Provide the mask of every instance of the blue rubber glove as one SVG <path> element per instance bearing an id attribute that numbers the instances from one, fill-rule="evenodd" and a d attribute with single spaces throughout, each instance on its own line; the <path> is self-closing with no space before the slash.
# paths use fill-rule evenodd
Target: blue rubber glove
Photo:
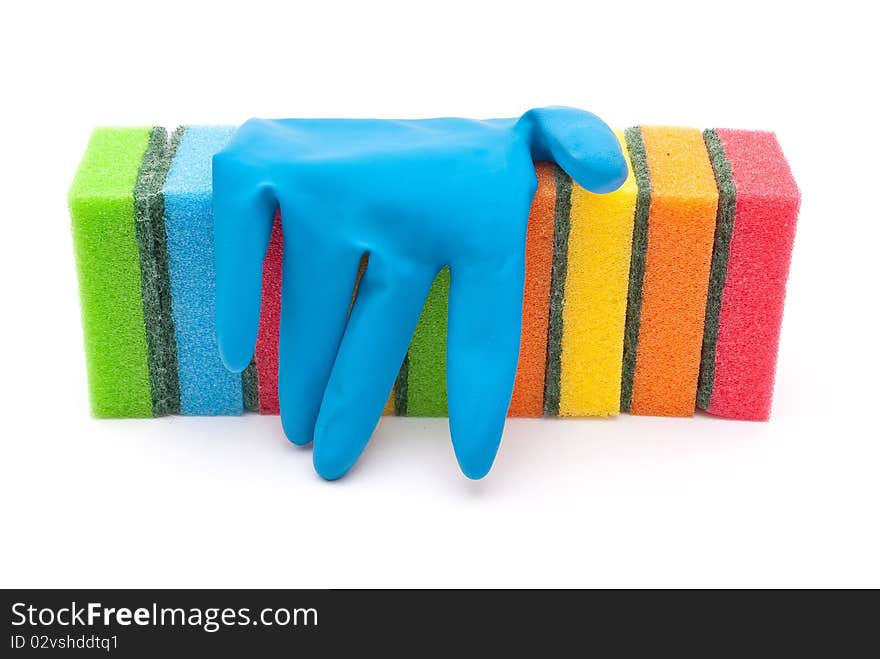
<path id="1" fill-rule="evenodd" d="M 526 229 L 531 203 L 537 184 L 533 161 L 554 160 L 581 186 L 598 194 L 615 190 L 625 180 L 627 168 L 616 136 L 596 115 L 570 108 L 533 109 L 518 119 L 472 120 L 453 118 L 422 120 L 249 120 L 213 160 L 213 184 L 218 340 L 222 359 L 230 370 L 241 371 L 249 364 L 255 348 L 260 311 L 261 273 L 275 211 L 280 207 L 285 234 L 280 335 L 279 396 L 282 424 L 287 437 L 297 445 L 314 441 L 314 467 L 324 479 L 338 479 L 354 465 L 373 432 L 406 353 L 431 284 L 444 265 L 450 267 L 447 355 L 448 415 L 455 453 L 464 475 L 478 480 L 489 471 L 497 451 L 513 389 L 520 343 Z M 349 316 L 349 306 L 362 255 L 370 257 Z"/>

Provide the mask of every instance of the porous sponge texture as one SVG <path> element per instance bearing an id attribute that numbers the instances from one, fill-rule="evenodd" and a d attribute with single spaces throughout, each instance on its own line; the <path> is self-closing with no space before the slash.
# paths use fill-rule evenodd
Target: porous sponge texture
<path id="1" fill-rule="evenodd" d="M 140 166 L 149 143 L 151 127 L 137 128 L 98 128 L 93 132 L 69 193 L 69 204 L 81 299 L 82 318 L 92 413 L 98 417 L 149 417 L 153 415 L 142 299 L 140 262 L 135 230 L 134 190 Z"/>
<path id="2" fill-rule="evenodd" d="M 629 166 L 628 178 L 617 191 L 606 194 L 594 194 L 574 183 L 572 190 L 566 279 L 564 297 L 559 416 L 609 416 L 618 414 L 620 407 L 621 374 L 629 272 L 637 188 L 623 133 L 616 132 Z"/>
<path id="3" fill-rule="evenodd" d="M 268 250 L 263 264 L 261 302 L 261 311 L 255 355 L 258 376 L 259 408 L 262 414 L 279 414 L 278 381 L 279 353 L 279 336 L 281 305 L 281 291 L 284 239 L 280 212 L 277 212 L 274 220 Z"/>
<path id="4" fill-rule="evenodd" d="M 686 128 L 642 127 L 641 132 L 651 179 L 652 195 L 648 226 L 648 240 L 641 305 L 641 317 L 632 394 L 631 412 L 638 415 L 690 416 L 694 414 L 718 195 L 713 172 L 700 130 Z"/>
<path id="5" fill-rule="evenodd" d="M 729 162 L 736 191 L 736 214 L 730 241 L 726 279 L 722 297 L 716 345 L 713 386 L 707 411 L 723 417 L 752 420 L 767 420 L 770 414 L 786 287 L 800 201 L 800 194 L 780 146 L 772 133 L 718 129 L 717 134 Z"/>
<path id="6" fill-rule="evenodd" d="M 553 258 L 554 218 L 556 198 L 555 165 L 545 162 L 540 162 L 535 165 L 538 182 L 529 217 L 526 241 L 526 258 L 522 326 L 519 358 L 511 403 L 508 412 L 509 416 L 538 417 L 543 415 L 544 384 L 546 367 L 551 278 Z"/>
<path id="7" fill-rule="evenodd" d="M 622 189 L 608 195 L 590 195 L 552 163 L 536 163 L 539 184 L 529 219 L 520 360 L 509 415 L 613 415 L 619 408 L 641 414 L 690 416 L 695 404 L 719 416 L 764 421 L 770 413 L 783 304 L 800 196 L 778 143 L 771 133 L 717 129 L 706 131 L 645 127 L 617 134 L 632 164 Z M 243 407 L 277 414 L 278 321 L 280 317 L 283 238 L 278 216 L 264 266 L 262 312 L 255 362 L 240 376 L 228 372 L 220 361 L 215 339 L 211 157 L 235 131 L 233 127 L 191 127 L 168 138 L 164 128 L 102 128 L 95 130 L 69 193 L 80 289 L 92 413 L 102 417 L 152 416 L 180 411 L 185 414 L 240 414 Z M 449 272 L 445 269 L 437 276 L 385 412 L 426 417 L 447 415 L 445 356 Z"/>
<path id="8" fill-rule="evenodd" d="M 218 415 L 241 414 L 243 410 L 242 376 L 226 369 L 220 358 L 215 333 L 215 276 L 214 267 L 211 163 L 213 154 L 222 148 L 234 132 L 234 127 L 204 126 L 187 126 L 165 183 L 164 190 L 173 312 L 176 335 L 182 415 Z"/>
<path id="9" fill-rule="evenodd" d="M 431 288 L 410 345 L 406 362 L 407 383 L 406 388 L 406 415 L 411 416 L 446 417 L 448 406 L 446 384 L 446 345 L 448 302 L 450 275 L 449 268 L 445 267 L 437 276 Z"/>

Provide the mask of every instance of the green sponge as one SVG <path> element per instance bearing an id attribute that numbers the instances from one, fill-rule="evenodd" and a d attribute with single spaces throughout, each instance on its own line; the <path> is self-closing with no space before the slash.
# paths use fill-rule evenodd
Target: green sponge
<path id="1" fill-rule="evenodd" d="M 82 306 L 82 317 L 92 413 L 98 417 L 149 417 L 153 415 L 141 286 L 140 258 L 136 235 L 134 190 L 142 160 L 149 145 L 152 128 L 99 128 L 94 131 L 69 193 L 69 203 Z"/>
<path id="2" fill-rule="evenodd" d="M 404 367 L 407 382 L 405 394 L 406 398 L 405 409 L 408 416 L 442 417 L 447 415 L 446 366 L 446 337 L 450 272 L 447 266 L 437 276 L 431 288 L 411 343 Z M 396 400 L 396 406 L 400 406 L 400 402 Z"/>

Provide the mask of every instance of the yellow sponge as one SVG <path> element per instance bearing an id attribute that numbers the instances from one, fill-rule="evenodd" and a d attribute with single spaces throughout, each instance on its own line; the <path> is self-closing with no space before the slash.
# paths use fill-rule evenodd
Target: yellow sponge
<path id="1" fill-rule="evenodd" d="M 576 184 L 572 188 L 568 253 L 568 268 L 564 291 L 561 385 L 559 416 L 610 416 L 618 414 L 620 409 L 621 374 L 629 271 L 637 188 L 623 132 L 615 131 L 627 158 L 629 174 L 621 188 L 612 194 L 592 194 Z"/>

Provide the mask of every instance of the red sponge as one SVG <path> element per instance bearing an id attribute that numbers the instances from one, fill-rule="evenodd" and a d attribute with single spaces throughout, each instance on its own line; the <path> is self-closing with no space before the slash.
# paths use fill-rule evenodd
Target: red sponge
<path id="1" fill-rule="evenodd" d="M 736 207 L 729 249 L 729 256 L 718 324 L 713 381 L 707 412 L 724 417 L 752 420 L 769 419 L 786 285 L 800 201 L 799 192 L 778 142 L 772 133 L 718 129 L 717 133 L 729 163 L 736 192 Z"/>
<path id="2" fill-rule="evenodd" d="M 269 245 L 263 267 L 261 312 L 255 356 L 258 375 L 259 399 L 260 414 L 279 414 L 278 383 L 279 343 L 279 329 L 280 323 L 283 244 L 283 237 L 280 213 L 276 213 Z"/>

